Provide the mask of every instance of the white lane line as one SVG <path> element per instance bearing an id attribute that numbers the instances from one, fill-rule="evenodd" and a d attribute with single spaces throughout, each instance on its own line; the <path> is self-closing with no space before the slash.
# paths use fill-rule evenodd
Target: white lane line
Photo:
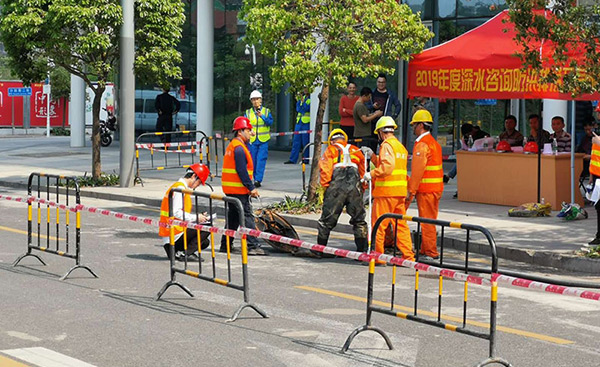
<path id="1" fill-rule="evenodd" d="M 90 364 L 59 353 L 42 347 L 33 347 L 31 348 L 25 348 L 6 350 L 0 351 L 5 354 L 19 359 L 28 363 L 30 363 L 40 367 L 96 367 Z"/>

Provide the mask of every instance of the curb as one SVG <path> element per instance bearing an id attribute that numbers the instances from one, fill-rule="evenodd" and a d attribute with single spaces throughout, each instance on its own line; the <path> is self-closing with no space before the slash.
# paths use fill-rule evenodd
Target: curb
<path id="1" fill-rule="evenodd" d="M 510 247 L 497 246 L 497 252 L 498 258 L 541 266 L 550 267 L 573 272 L 580 272 L 594 274 L 600 274 L 599 260 L 581 257 L 571 254 L 560 253 L 551 251 L 545 251 L 527 250 Z M 81 196 L 105 200 L 118 201 L 160 207 L 162 200 L 110 193 L 90 191 L 82 189 Z M 318 229 L 318 221 L 314 219 L 305 218 L 287 214 L 281 214 L 291 225 Z M 461 251 L 465 251 L 466 247 L 465 241 L 453 238 L 446 237 L 444 243 L 444 247 Z M 490 255 L 491 252 L 488 244 L 473 242 L 469 242 L 469 250 L 475 253 L 483 255 Z M 333 229 L 340 233 L 353 234 L 352 226 L 348 224 L 339 224 Z M 0 181 L 0 186 L 15 188 L 23 188 L 27 184 L 18 182 L 6 181 Z M 224 208 L 218 207 L 216 211 L 219 215 L 224 215 Z"/>

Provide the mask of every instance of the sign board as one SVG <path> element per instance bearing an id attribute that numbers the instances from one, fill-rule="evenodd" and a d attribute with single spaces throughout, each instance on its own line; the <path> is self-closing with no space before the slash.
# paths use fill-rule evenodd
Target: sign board
<path id="1" fill-rule="evenodd" d="M 20 88 L 8 88 L 8 96 L 10 97 L 25 96 L 29 96 L 33 93 L 31 87 L 22 87 Z"/>
<path id="2" fill-rule="evenodd" d="M 43 87 L 43 94 L 50 94 L 51 92 L 51 85 L 49 84 L 44 84 Z"/>
<path id="3" fill-rule="evenodd" d="M 480 106 L 492 106 L 497 104 L 497 100 L 495 99 L 479 99 L 475 101 L 475 105 Z"/>

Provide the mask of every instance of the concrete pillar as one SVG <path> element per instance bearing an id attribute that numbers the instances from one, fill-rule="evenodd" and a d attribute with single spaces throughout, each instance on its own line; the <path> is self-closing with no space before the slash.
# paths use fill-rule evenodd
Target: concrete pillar
<path id="1" fill-rule="evenodd" d="M 196 87 L 197 129 L 202 131 L 211 137 L 213 129 L 213 110 L 214 96 L 213 87 L 214 79 L 213 75 L 214 53 L 214 5 L 213 1 L 203 1 L 197 0 L 197 83 Z"/>
<path id="2" fill-rule="evenodd" d="M 277 110 L 276 123 L 278 132 L 285 132 L 290 131 L 290 96 L 288 92 L 289 84 L 290 83 L 286 83 L 282 89 L 277 95 L 276 101 L 277 105 Z M 281 136 L 277 138 L 277 147 L 281 149 L 289 148 L 290 136 Z"/>
<path id="3" fill-rule="evenodd" d="M 551 126 L 551 121 L 552 117 L 556 116 L 560 116 L 564 118 L 565 122 L 568 121 L 567 111 L 568 107 L 568 101 L 564 100 L 544 99 L 543 102 L 542 121 L 543 119 L 543 128 L 551 133 L 553 132 Z"/>
<path id="4" fill-rule="evenodd" d="M 69 117 L 70 133 L 70 147 L 85 147 L 85 109 L 86 87 L 84 80 L 77 76 L 71 74 L 70 89 Z"/>
<path id="5" fill-rule="evenodd" d="M 135 86 L 134 63 L 135 52 L 134 35 L 134 0 L 121 0 L 121 4 L 123 9 L 123 23 L 121 28 L 120 41 L 120 102 L 119 106 L 120 142 L 120 187 L 129 187 L 133 185 L 134 169 L 135 119 Z"/>

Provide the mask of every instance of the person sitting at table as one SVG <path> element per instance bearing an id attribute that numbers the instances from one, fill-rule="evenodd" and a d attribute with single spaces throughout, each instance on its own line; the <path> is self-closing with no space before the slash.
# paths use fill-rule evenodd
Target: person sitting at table
<path id="1" fill-rule="evenodd" d="M 549 132 L 543 129 L 541 130 L 541 134 L 542 135 L 538 136 L 538 130 L 540 126 L 540 116 L 536 114 L 531 114 L 529 117 L 530 130 L 530 134 L 527 141 L 535 141 L 540 149 L 543 149 L 545 143 L 550 143 L 551 141 Z"/>
<path id="2" fill-rule="evenodd" d="M 524 137 L 516 128 L 517 120 L 514 115 L 508 115 L 505 119 L 505 129 L 499 136 L 499 140 L 503 140 L 508 142 L 512 146 L 522 146 Z"/>
<path id="3" fill-rule="evenodd" d="M 557 143 L 557 152 L 571 152 L 571 135 L 564 130 L 565 125 L 563 117 L 559 116 L 554 116 L 551 121 L 552 131 L 553 129 L 554 133 L 550 135 L 550 139 L 556 139 Z"/>
<path id="4" fill-rule="evenodd" d="M 582 140 L 576 149 L 576 153 L 584 153 L 583 162 L 583 169 L 580 178 L 584 178 L 589 176 L 589 166 L 591 157 L 592 143 L 593 134 L 594 126 L 594 121 L 590 120 L 584 123 L 584 130 L 585 134 Z"/>

